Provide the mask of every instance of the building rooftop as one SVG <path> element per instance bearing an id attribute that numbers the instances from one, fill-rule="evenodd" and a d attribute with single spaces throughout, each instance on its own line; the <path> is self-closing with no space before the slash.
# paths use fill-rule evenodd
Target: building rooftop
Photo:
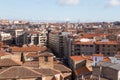
<path id="1" fill-rule="evenodd" d="M 36 78 L 41 77 L 41 74 L 40 73 L 33 70 L 29 68 L 21 66 L 12 66 L 14 67 L 7 68 L 7 69 L 0 72 L 0 79 L 16 79 L 16 78 L 18 79 L 23 78 L 21 79 L 28 78 Z"/>
<path id="2" fill-rule="evenodd" d="M 68 68 L 62 64 L 54 64 L 54 69 L 58 70 L 63 73 L 66 72 L 71 72 L 71 69 Z"/>
<path id="3" fill-rule="evenodd" d="M 4 67 L 15 66 L 20 66 L 22 64 L 19 62 L 17 62 L 11 59 L 7 58 L 3 59 L 0 59 L 0 67 Z"/>
<path id="4" fill-rule="evenodd" d="M 100 61 L 102 62 L 98 62 L 97 65 L 98 66 L 102 66 L 107 67 L 115 65 L 115 63 L 107 62 L 106 62 Z"/>
<path id="5" fill-rule="evenodd" d="M 71 60 L 75 61 L 88 60 L 93 61 L 93 57 L 94 56 L 99 56 L 97 57 L 102 56 L 103 57 L 103 61 L 106 62 L 110 62 L 110 61 L 109 57 L 107 57 L 102 54 L 92 54 L 94 55 L 92 56 L 86 55 L 75 56 L 71 56 L 70 59 L 73 59 Z"/>
<path id="6" fill-rule="evenodd" d="M 44 56 L 50 56 L 48 57 L 53 56 L 55 56 L 53 54 L 48 52 L 43 52 L 45 53 L 41 53 L 40 52 L 39 57 Z"/>
<path id="7" fill-rule="evenodd" d="M 39 68 L 39 62 L 37 61 L 27 61 L 21 65 L 24 66 L 34 68 Z"/>
<path id="8" fill-rule="evenodd" d="M 27 47 L 29 46 L 23 47 L 18 47 L 14 46 L 16 47 L 11 47 L 11 51 L 14 52 L 34 52 L 43 51 L 47 50 L 47 47 L 43 46 L 42 47 L 40 46 L 33 46 Z"/>
<path id="9" fill-rule="evenodd" d="M 116 64 L 108 67 L 110 67 L 110 68 L 120 71 L 120 64 Z"/>
<path id="10" fill-rule="evenodd" d="M 45 69 L 46 68 L 42 68 L 38 69 L 32 69 L 34 70 L 42 74 L 42 75 L 49 76 L 53 76 L 57 74 L 60 74 L 60 72 L 56 70 L 47 68 Z"/>
<path id="11" fill-rule="evenodd" d="M 0 57 L 7 55 L 10 55 L 11 53 L 3 51 L 0 51 Z"/>
<path id="12" fill-rule="evenodd" d="M 86 66 L 82 66 L 84 67 L 81 67 L 75 70 L 75 74 L 78 75 L 86 74 L 91 72 Z"/>

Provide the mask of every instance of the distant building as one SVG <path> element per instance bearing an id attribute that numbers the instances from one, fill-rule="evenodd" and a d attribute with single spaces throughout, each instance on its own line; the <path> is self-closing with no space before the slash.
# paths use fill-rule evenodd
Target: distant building
<path id="1" fill-rule="evenodd" d="M 69 37 L 70 32 L 53 32 L 49 33 L 49 37 L 48 41 L 49 39 L 48 44 L 50 49 L 52 49 L 52 50 L 58 58 L 62 58 L 69 56 L 70 53 L 71 55 L 71 49 L 72 45 L 71 47 L 72 43 L 72 39 L 70 38 Z M 65 57 L 63 57 L 63 56 L 64 56 Z"/>
<path id="2" fill-rule="evenodd" d="M 1 80 L 6 79 L 15 80 L 13 79 L 17 80 L 21 80 L 19 79 L 26 80 L 71 80 L 71 77 L 72 73 L 70 69 L 66 67 L 62 64 L 54 60 L 54 56 L 53 54 L 48 52 L 43 52 L 45 53 L 41 53 L 37 55 L 38 60 L 36 61 L 25 61 L 25 63 L 21 64 L 20 62 L 12 60 L 13 59 L 4 59 L 0 60 L 0 78 Z"/>
<path id="3" fill-rule="evenodd" d="M 75 55 L 79 55 L 83 54 L 88 55 L 93 55 L 91 54 L 95 53 L 95 49 L 96 47 L 94 42 L 90 41 L 83 42 L 81 41 L 75 41 L 73 44 L 73 54 Z"/>
<path id="4" fill-rule="evenodd" d="M 13 55 L 12 54 L 12 58 L 18 61 L 20 61 L 21 56 L 21 52 L 22 53 L 26 54 L 30 52 L 30 53 L 34 53 L 41 52 L 46 50 L 48 49 L 44 46 L 37 46 L 31 45 L 33 46 L 28 46 L 24 45 L 23 47 L 19 47 L 15 46 L 16 47 L 10 47 L 10 51 Z"/>
<path id="5" fill-rule="evenodd" d="M 119 43 L 116 41 L 103 40 L 99 41 L 90 41 L 90 40 L 89 38 L 87 42 L 86 39 L 83 41 L 75 41 L 73 44 L 73 48 L 74 52 L 72 53 L 75 55 L 85 54 L 86 55 L 91 55 L 95 53 L 99 53 L 97 54 L 101 53 L 107 56 L 114 56 L 117 52 L 119 48 Z"/>
<path id="6" fill-rule="evenodd" d="M 10 33 L 0 32 L 0 41 L 2 41 L 7 44 L 13 43 L 12 42 L 12 35 Z"/>
<path id="7" fill-rule="evenodd" d="M 22 29 L 15 29 L 15 41 L 16 45 L 22 45 L 23 43 L 23 38 L 24 30 Z"/>
<path id="8" fill-rule="evenodd" d="M 25 33 L 24 36 L 24 44 L 30 45 L 34 45 L 43 46 L 44 45 L 45 47 L 47 40 L 47 36 L 45 32 L 43 33 L 35 31 L 29 31 Z"/>

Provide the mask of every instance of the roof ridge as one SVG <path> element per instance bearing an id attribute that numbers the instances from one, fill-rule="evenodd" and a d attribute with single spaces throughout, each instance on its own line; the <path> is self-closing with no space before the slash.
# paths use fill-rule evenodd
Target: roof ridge
<path id="1" fill-rule="evenodd" d="M 42 76 L 42 74 L 34 70 L 24 66 L 14 66 L 10 67 L 5 70 L 1 72 L 0 73 L 1 74 L 11 69 L 16 68 L 17 70 L 18 75 L 19 74 L 19 70 L 20 68 L 24 68 L 33 72 L 41 76 Z"/>
<path id="2" fill-rule="evenodd" d="M 42 74 L 30 68 L 25 66 L 20 66 L 27 69 L 31 71 L 41 75 L 42 77 Z"/>

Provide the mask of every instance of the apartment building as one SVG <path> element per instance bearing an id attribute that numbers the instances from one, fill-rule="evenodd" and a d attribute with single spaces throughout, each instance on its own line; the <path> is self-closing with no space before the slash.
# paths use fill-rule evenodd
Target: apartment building
<path id="1" fill-rule="evenodd" d="M 56 56 L 60 58 L 63 58 L 69 54 L 66 52 L 71 52 L 71 40 L 72 42 L 71 38 L 68 38 L 68 37 L 70 33 L 68 32 L 52 32 L 50 33 L 49 34 L 49 39 L 48 37 L 49 42 L 48 40 L 49 49 L 50 47 L 52 49 L 53 53 L 55 53 Z M 69 43 L 70 43 L 70 44 L 69 45 Z"/>
<path id="2" fill-rule="evenodd" d="M 51 32 L 53 33 L 49 33 L 49 41 L 48 42 L 49 48 L 51 48 L 53 52 L 54 52 L 57 57 L 62 57 L 64 52 L 63 47 L 63 35 L 62 37 L 61 33 L 57 32 Z"/>
<path id="3" fill-rule="evenodd" d="M 93 55 L 91 54 L 95 53 L 95 46 L 94 42 L 75 42 L 73 46 L 74 50 L 73 48 L 74 52 L 73 50 L 74 54 L 75 55 L 82 55 L 80 54 Z"/>
<path id="4" fill-rule="evenodd" d="M 119 43 L 116 41 L 97 41 L 96 43 L 95 41 L 96 47 L 96 53 L 102 53 L 108 56 L 114 56 L 117 52 L 119 48 Z"/>
<path id="5" fill-rule="evenodd" d="M 74 52 L 73 50 L 74 55 L 81 55 L 79 54 L 91 55 L 95 53 L 99 54 L 100 53 L 101 53 L 107 56 L 114 56 L 117 52 L 119 48 L 119 43 L 116 41 L 103 40 L 99 41 L 90 41 L 90 39 L 87 41 L 85 41 L 86 39 L 83 41 L 75 41 L 73 44 L 73 48 Z"/>
<path id="6" fill-rule="evenodd" d="M 0 32 L 0 40 L 3 41 L 10 40 L 12 36 L 11 35 L 10 33 Z"/>
<path id="7" fill-rule="evenodd" d="M 21 28 L 8 28 L 8 29 L 4 30 L 4 33 L 7 33 L 8 35 L 5 36 L 11 35 L 10 43 L 8 43 L 10 45 L 12 44 L 12 45 L 18 45 L 18 46 L 21 46 L 23 43 L 24 42 L 24 38 L 23 39 L 24 29 Z M 10 44 L 10 43 L 12 43 Z M 4 35 L 5 35 L 5 34 Z"/>
<path id="8" fill-rule="evenodd" d="M 23 44 L 32 45 L 38 45 L 39 46 L 46 45 L 47 40 L 47 36 L 46 33 L 42 33 L 37 31 L 29 31 L 25 33 L 24 36 L 25 38 L 24 39 L 25 43 Z"/>

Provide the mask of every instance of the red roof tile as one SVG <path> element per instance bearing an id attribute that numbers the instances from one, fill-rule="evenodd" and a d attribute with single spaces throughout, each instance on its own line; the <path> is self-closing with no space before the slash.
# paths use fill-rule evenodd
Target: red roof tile
<path id="1" fill-rule="evenodd" d="M 93 56 L 104 56 L 103 57 L 103 61 L 108 62 L 110 61 L 109 57 L 107 57 L 102 54 L 92 54 L 94 55 L 92 56 L 85 55 L 77 56 L 73 56 L 69 57 L 71 58 L 71 60 L 75 61 L 88 60 L 93 61 Z"/>
<path id="2" fill-rule="evenodd" d="M 11 59 L 5 58 L 7 59 L 0 59 L 0 67 L 4 67 L 15 66 L 20 66 L 21 65 L 19 61 L 19 63 Z"/>
<path id="3" fill-rule="evenodd" d="M 43 51 L 47 50 L 47 47 L 43 46 L 42 47 L 36 46 L 32 46 L 28 47 L 11 47 L 12 52 L 34 52 Z"/>
<path id="4" fill-rule="evenodd" d="M 26 67 L 20 66 L 13 66 L 15 67 L 11 67 L 1 72 L 0 73 L 0 79 L 19 79 L 22 78 L 20 79 L 31 78 L 36 78 L 41 77 L 41 74 L 40 73 Z"/>
<path id="5" fill-rule="evenodd" d="M 81 67 L 75 70 L 75 74 L 78 75 L 86 74 L 91 72 L 86 66 L 82 66 L 84 67 Z"/>

